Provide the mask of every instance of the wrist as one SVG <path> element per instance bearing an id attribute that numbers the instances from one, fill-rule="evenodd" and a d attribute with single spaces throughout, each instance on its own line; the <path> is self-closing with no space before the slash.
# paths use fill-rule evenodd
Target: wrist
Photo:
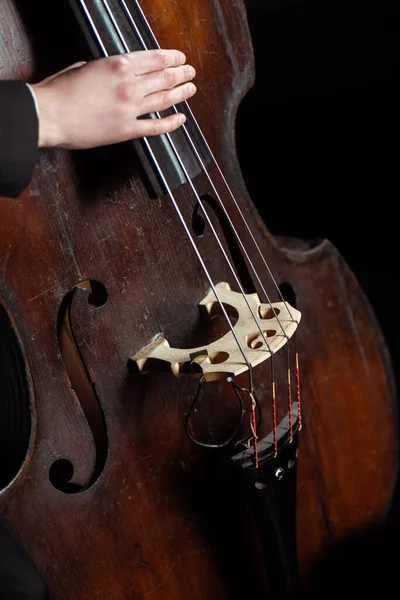
<path id="1" fill-rule="evenodd" d="M 54 147 L 60 146 L 62 142 L 62 138 L 59 124 L 60 122 L 57 112 L 57 108 L 58 104 L 52 90 L 38 84 L 29 86 L 35 101 L 38 118 L 38 144 L 39 148 Z"/>

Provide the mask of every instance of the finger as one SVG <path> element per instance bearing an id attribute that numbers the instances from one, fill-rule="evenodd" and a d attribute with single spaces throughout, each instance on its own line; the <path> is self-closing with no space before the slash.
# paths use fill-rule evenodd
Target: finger
<path id="1" fill-rule="evenodd" d="M 195 77 L 196 73 L 194 68 L 188 64 L 183 66 L 167 68 L 162 71 L 157 72 L 144 75 L 141 78 L 141 83 L 143 87 L 143 97 L 163 90 L 170 90 L 175 87 L 191 80 Z"/>
<path id="2" fill-rule="evenodd" d="M 116 67 L 122 66 L 136 75 L 142 75 L 162 70 L 166 68 L 182 65 L 186 62 L 186 56 L 181 51 L 175 50 L 153 49 L 155 50 L 144 50 L 127 53 L 121 55 L 110 57 L 107 60 L 115 63 Z"/>
<path id="3" fill-rule="evenodd" d="M 79 68 L 87 64 L 84 60 L 79 62 L 75 63 L 54 74 L 48 77 L 37 84 L 35 85 L 39 87 L 46 84 L 55 79 L 61 75 L 73 69 Z"/>
<path id="4" fill-rule="evenodd" d="M 196 93 L 197 89 L 193 83 L 189 82 L 176 87 L 171 90 L 153 93 L 145 97 L 141 105 L 142 110 L 140 115 L 142 115 L 154 112 L 159 112 L 165 110 L 186 100 L 191 97 Z"/>
<path id="5" fill-rule="evenodd" d="M 150 137 L 172 132 L 179 128 L 186 120 L 186 116 L 180 113 L 164 117 L 160 119 L 156 118 L 140 119 L 136 120 L 134 128 L 134 135 L 137 137 Z"/>

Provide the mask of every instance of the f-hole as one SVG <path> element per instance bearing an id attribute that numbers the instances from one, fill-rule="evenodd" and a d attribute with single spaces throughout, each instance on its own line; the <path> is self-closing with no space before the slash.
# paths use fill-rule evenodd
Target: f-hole
<path id="1" fill-rule="evenodd" d="M 68 377 L 86 418 L 93 436 L 96 452 L 95 468 L 88 486 L 84 486 L 71 483 L 74 471 L 72 463 L 65 459 L 60 459 L 54 462 L 50 469 L 49 477 L 53 486 L 63 492 L 70 493 L 82 491 L 93 484 L 102 472 L 106 461 L 108 449 L 108 439 L 104 417 L 96 391 L 88 371 L 79 352 L 73 333 L 73 325 L 71 321 L 71 308 L 74 296 L 78 288 L 88 290 L 87 301 L 92 308 L 101 308 L 107 301 L 107 291 L 104 285 L 94 280 L 86 280 L 75 285 L 66 295 L 61 304 L 58 315 L 57 330 L 59 347 Z"/>
<path id="2" fill-rule="evenodd" d="M 249 294 L 256 292 L 256 290 L 239 245 L 234 233 L 231 228 L 228 220 L 224 212 L 217 201 L 211 195 L 206 194 L 201 197 L 203 206 L 207 205 L 212 209 L 218 220 L 228 246 L 232 261 L 236 268 L 236 271 L 245 292 Z M 208 224 L 205 218 L 202 209 L 197 202 L 192 215 L 192 231 L 198 237 L 202 237 Z"/>

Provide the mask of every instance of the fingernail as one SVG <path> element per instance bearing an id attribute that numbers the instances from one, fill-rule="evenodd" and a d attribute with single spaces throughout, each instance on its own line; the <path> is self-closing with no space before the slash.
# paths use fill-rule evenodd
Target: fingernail
<path id="1" fill-rule="evenodd" d="M 182 125 L 186 120 L 186 119 L 185 115 L 181 114 L 179 116 L 179 124 Z"/>
<path id="2" fill-rule="evenodd" d="M 185 54 L 181 53 L 180 56 L 180 62 L 182 65 L 186 62 L 186 58 Z"/>
<path id="3" fill-rule="evenodd" d="M 193 77 L 197 74 L 196 73 L 195 69 L 191 66 L 189 67 L 189 71 L 190 77 L 194 78 Z"/>
<path id="4" fill-rule="evenodd" d="M 195 85 L 193 83 L 189 83 L 188 85 L 188 89 L 189 93 L 191 96 L 194 95 L 197 89 Z"/>

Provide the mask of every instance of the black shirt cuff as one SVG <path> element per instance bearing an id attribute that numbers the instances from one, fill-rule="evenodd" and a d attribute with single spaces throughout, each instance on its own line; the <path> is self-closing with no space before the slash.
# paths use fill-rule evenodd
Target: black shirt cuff
<path id="1" fill-rule="evenodd" d="M 23 81 L 0 81 L 0 195 L 15 198 L 21 194 L 30 182 L 38 156 L 38 119 L 34 99 L 31 92 Z"/>

